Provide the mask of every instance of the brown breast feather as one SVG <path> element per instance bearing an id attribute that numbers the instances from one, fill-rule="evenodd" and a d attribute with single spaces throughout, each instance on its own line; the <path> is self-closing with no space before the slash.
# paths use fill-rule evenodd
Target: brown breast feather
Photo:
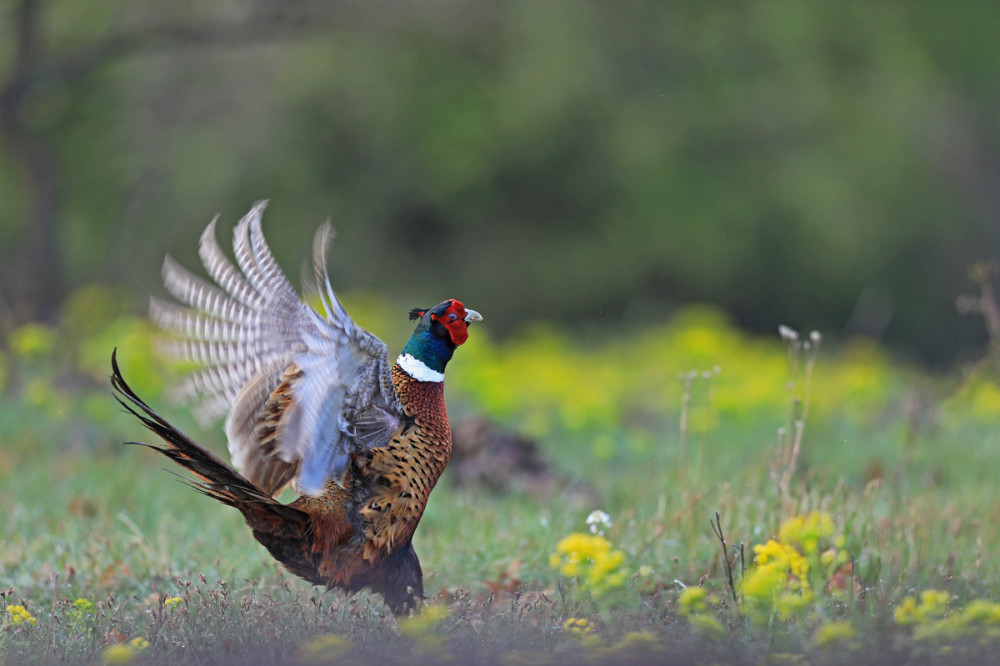
<path id="1" fill-rule="evenodd" d="M 443 397 L 443 383 L 417 382 L 398 367 L 393 366 L 393 380 L 406 416 L 412 419 L 412 424 L 398 431 L 386 446 L 374 449 L 360 471 L 372 484 L 373 495 L 358 510 L 363 519 L 365 542 L 362 554 L 367 561 L 374 561 L 408 543 L 425 509 L 429 495 L 448 462 L 451 450 L 451 434 Z"/>

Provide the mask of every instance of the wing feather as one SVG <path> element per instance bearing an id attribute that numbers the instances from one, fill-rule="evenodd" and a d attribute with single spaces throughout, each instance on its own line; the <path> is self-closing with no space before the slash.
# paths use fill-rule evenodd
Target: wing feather
<path id="1" fill-rule="evenodd" d="M 165 257 L 162 273 L 165 287 L 177 300 L 205 314 L 225 319 L 230 319 L 236 317 L 238 312 L 236 302 L 226 293 L 189 272 L 169 256 Z"/>
<path id="2" fill-rule="evenodd" d="M 199 244 L 199 255 L 207 271 L 212 278 L 223 290 L 237 301 L 251 308 L 259 308 L 263 303 L 261 296 L 251 287 L 242 274 L 230 261 L 223 252 L 218 244 L 215 230 L 218 219 L 217 215 L 203 232 Z"/>
<path id="3" fill-rule="evenodd" d="M 218 245 L 215 232 L 218 217 L 205 228 L 199 243 L 199 255 L 212 283 L 193 275 L 168 256 L 163 267 L 164 285 L 179 304 L 151 298 L 150 315 L 166 335 L 158 344 L 164 354 L 199 365 L 175 390 L 182 398 L 195 401 L 194 414 L 204 423 L 228 413 L 225 428 L 234 465 L 268 493 L 275 494 L 296 474 L 301 491 L 319 495 L 329 479 L 340 480 L 352 453 L 386 444 L 401 421 L 402 411 L 391 380 L 387 349 L 383 342 L 354 323 L 331 287 L 325 260 L 334 235 L 329 221 L 318 229 L 313 246 L 313 275 L 305 283 L 306 293 L 320 297 L 322 314 L 302 302 L 265 241 L 261 220 L 266 201 L 258 202 L 233 230 L 234 264 Z"/>

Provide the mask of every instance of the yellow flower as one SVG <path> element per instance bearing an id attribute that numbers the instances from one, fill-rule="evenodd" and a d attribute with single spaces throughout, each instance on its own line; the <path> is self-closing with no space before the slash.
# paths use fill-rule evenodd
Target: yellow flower
<path id="1" fill-rule="evenodd" d="M 820 541 L 834 535 L 835 529 L 830 513 L 814 511 L 807 515 L 802 515 L 791 518 L 783 522 L 779 530 L 779 541 L 788 544 L 796 544 L 800 546 L 804 554 L 809 555 L 818 552 Z"/>
<path id="2" fill-rule="evenodd" d="M 164 600 L 163 605 L 166 608 L 172 608 L 177 606 L 181 604 L 183 600 L 180 596 L 174 596 L 173 597 L 169 597 Z"/>
<path id="3" fill-rule="evenodd" d="M 107 664 L 126 664 L 130 662 L 134 659 L 136 652 L 130 645 L 122 644 L 114 644 L 105 649 L 104 654 L 104 659 Z"/>
<path id="4" fill-rule="evenodd" d="M 804 599 L 812 598 L 812 593 L 808 579 L 810 568 L 809 561 L 792 546 L 771 539 L 766 543 L 754 547 L 756 567 L 743 579 L 742 588 L 745 596 L 758 604 L 769 605 L 778 600 L 778 593 L 785 589 L 800 593 Z M 783 613 L 793 610 L 791 601 L 785 601 Z"/>
<path id="5" fill-rule="evenodd" d="M 33 626 L 37 624 L 37 620 L 21 605 L 8 605 L 6 609 L 11 625 L 17 625 L 25 623 Z"/>
<path id="6" fill-rule="evenodd" d="M 805 609 L 811 600 L 811 594 L 786 593 L 778 596 L 776 600 L 776 606 L 779 618 L 783 620 L 787 620 Z"/>
<path id="7" fill-rule="evenodd" d="M 776 565 L 760 565 L 749 571 L 743 579 L 741 585 L 742 592 L 746 600 L 766 603 L 770 603 L 775 599 L 785 580 L 784 574 Z"/>
<path id="8" fill-rule="evenodd" d="M 808 580 L 810 563 L 799 551 L 789 544 L 773 540 L 765 543 L 754 547 L 756 566 L 746 574 L 741 584 L 742 593 L 750 607 L 755 607 L 768 614 L 776 612 L 783 621 L 802 611 L 814 596 Z"/>
<path id="9" fill-rule="evenodd" d="M 412 638 L 419 638 L 424 636 L 435 626 L 441 621 L 447 617 L 449 611 L 444 606 L 427 604 L 420 611 L 399 621 L 399 628 L 402 633 Z"/>
<path id="10" fill-rule="evenodd" d="M 580 636 L 592 633 L 594 629 L 592 623 L 588 620 L 584 618 L 580 618 L 570 617 L 563 624 L 563 629 L 568 633 Z"/>
<path id="11" fill-rule="evenodd" d="M 848 641 L 856 636 L 856 630 L 850 622 L 844 621 L 835 621 L 823 625 L 817 629 L 814 639 L 816 646 L 824 646 L 838 644 Z"/>
<path id="12" fill-rule="evenodd" d="M 921 593 L 919 603 L 915 597 L 906 597 L 897 609 L 896 618 L 898 624 L 912 626 L 913 638 L 917 641 L 930 641 L 940 643 L 952 642 L 967 637 L 976 636 L 983 643 L 992 643 L 1000 638 L 1000 604 L 983 600 L 972 600 L 964 610 L 946 615 L 948 598 L 946 593 L 933 590 L 928 590 Z"/>
<path id="13" fill-rule="evenodd" d="M 610 542 L 602 536 L 576 532 L 569 535 L 560 540 L 556 549 L 557 554 L 588 558 L 592 559 L 598 555 L 610 552 L 612 550 Z"/>
<path id="14" fill-rule="evenodd" d="M 297 654 L 298 659 L 306 663 L 328 663 L 335 661 L 344 656 L 350 651 L 351 645 L 347 639 L 337 635 L 330 634 L 318 637 L 302 646 Z"/>
<path id="15" fill-rule="evenodd" d="M 894 612 L 894 618 L 897 624 L 903 626 L 924 623 L 941 618 L 947 610 L 948 598 L 949 593 L 930 589 L 921 592 L 919 604 L 916 598 L 911 596 L 904 598 Z"/>
<path id="16" fill-rule="evenodd" d="M 781 570 L 792 574 L 800 581 L 805 584 L 807 580 L 810 568 L 809 561 L 791 545 L 770 540 L 766 544 L 754 546 L 755 560 L 758 565 L 774 564 Z"/>
<path id="17" fill-rule="evenodd" d="M 77 598 L 74 602 L 74 608 L 78 611 L 82 613 L 90 613 L 94 612 L 94 603 L 87 599 L 83 598 Z"/>
<path id="18" fill-rule="evenodd" d="M 981 600 L 975 600 L 968 604 L 963 611 L 962 616 L 967 624 L 982 625 L 1000 625 L 1000 604 L 994 602 L 990 602 Z"/>
<path id="19" fill-rule="evenodd" d="M 572 533 L 559 541 L 556 547 L 556 552 L 550 556 L 550 566 L 558 569 L 562 575 L 569 577 L 580 577 L 583 583 L 595 594 L 601 594 L 610 589 L 620 587 L 625 583 L 625 571 L 621 568 L 625 560 L 625 553 L 614 549 L 609 541 L 604 536 L 581 533 Z"/>
<path id="20" fill-rule="evenodd" d="M 104 654 L 105 663 L 112 664 L 125 664 L 130 662 L 140 653 L 149 647 L 149 641 L 141 637 L 137 637 L 128 643 L 118 643 L 111 645 L 105 649 Z"/>
<path id="21" fill-rule="evenodd" d="M 587 574 L 587 585 L 597 587 L 606 584 L 610 587 L 620 587 L 624 582 L 624 576 L 616 573 L 624 562 L 625 554 L 621 551 L 613 551 L 609 552 L 603 552 L 595 556 Z"/>
<path id="22" fill-rule="evenodd" d="M 902 625 L 906 625 L 913 624 L 919 621 L 917 610 L 917 602 L 914 597 L 908 596 L 894 609 L 894 618 L 897 624 Z"/>
<path id="23" fill-rule="evenodd" d="M 678 598 L 679 613 L 683 615 L 689 615 L 704 612 L 707 608 L 707 593 L 704 588 L 696 587 L 688 587 L 681 592 Z"/>
<path id="24" fill-rule="evenodd" d="M 921 592 L 921 605 L 930 613 L 943 614 L 947 609 L 949 597 L 948 592 L 929 589 Z"/>

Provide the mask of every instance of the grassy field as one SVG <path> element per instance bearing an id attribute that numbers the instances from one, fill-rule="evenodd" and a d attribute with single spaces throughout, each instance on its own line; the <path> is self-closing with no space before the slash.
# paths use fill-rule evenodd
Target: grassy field
<path id="1" fill-rule="evenodd" d="M 872 345 L 811 342 L 743 337 L 712 310 L 692 309 L 662 328 L 632 331 L 611 341 L 588 344 L 541 327 L 498 345 L 480 329 L 449 366 L 448 397 L 453 423 L 481 415 L 537 441 L 551 469 L 542 483 L 506 469 L 488 470 L 504 488 L 459 485 L 450 471 L 435 492 L 414 541 L 424 567 L 429 604 L 421 615 L 396 622 L 377 598 L 322 591 L 284 573 L 252 538 L 237 512 L 196 494 L 165 471 L 162 457 L 119 442 L 147 437 L 137 422 L 116 408 L 106 384 L 111 348 L 118 346 L 124 375 L 155 407 L 219 453 L 225 450 L 220 431 L 202 431 L 165 395 L 166 370 L 151 355 L 145 324 L 114 307 L 114 294 L 97 289 L 80 291 L 57 328 L 27 327 L 12 334 L 0 362 L 5 398 L 0 408 L 2 513 L 0 661 L 4 662 L 326 662 L 358 658 L 411 663 L 476 660 L 484 663 L 682 662 L 825 663 L 989 661 L 1000 643 L 1000 588 L 997 479 L 1000 474 L 1000 390 L 981 370 L 962 378 L 935 377 L 890 361 Z M 406 322 L 375 300 L 356 298 L 348 304 L 358 319 L 398 349 Z M 586 524 L 596 509 L 607 513 L 607 521 Z"/>

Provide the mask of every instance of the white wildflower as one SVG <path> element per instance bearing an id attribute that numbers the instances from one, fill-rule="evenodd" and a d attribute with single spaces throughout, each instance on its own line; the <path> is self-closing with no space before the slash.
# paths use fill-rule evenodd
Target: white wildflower
<path id="1" fill-rule="evenodd" d="M 603 536 L 605 528 L 610 528 L 612 524 L 609 515 L 603 511 L 598 509 L 591 512 L 587 517 L 586 522 L 592 534 L 600 535 Z"/>
<path id="2" fill-rule="evenodd" d="M 799 336 L 797 332 L 793 329 L 785 325 L 780 325 L 778 327 L 781 338 L 787 342 L 794 342 L 798 340 Z"/>

